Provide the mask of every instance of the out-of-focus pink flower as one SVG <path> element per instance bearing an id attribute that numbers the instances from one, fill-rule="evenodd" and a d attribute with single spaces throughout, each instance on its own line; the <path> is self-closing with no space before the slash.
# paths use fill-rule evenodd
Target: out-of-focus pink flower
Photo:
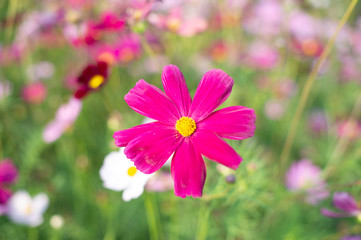
<path id="1" fill-rule="evenodd" d="M 253 9 L 249 16 L 245 21 L 245 26 L 246 30 L 254 34 L 265 36 L 275 35 L 279 34 L 281 29 L 282 29 L 281 25 L 284 19 L 283 14 L 281 3 L 276 0 L 262 0 L 255 4 Z"/>
<path id="2" fill-rule="evenodd" d="M 110 66 L 116 63 L 117 61 L 117 55 L 116 51 L 114 47 L 110 45 L 104 45 L 106 44 L 96 47 L 98 48 L 91 49 L 93 54 L 94 54 L 95 58 L 98 62 L 104 62 L 108 64 Z"/>
<path id="3" fill-rule="evenodd" d="M 65 130 L 71 126 L 77 118 L 81 110 L 82 106 L 82 105 L 81 101 L 75 98 L 71 98 L 68 103 L 67 103 L 63 105 L 57 110 L 55 119 L 46 126 L 44 130 L 42 135 L 43 139 L 46 143 L 50 143 L 55 141 L 56 140 L 63 134 Z"/>
<path id="4" fill-rule="evenodd" d="M 130 2 L 127 9 L 127 19 L 128 23 L 133 24 L 145 20 L 146 16 L 147 17 L 151 10 L 155 5 L 158 1 L 156 0 L 149 0 L 151 1 L 143 0 L 134 0 Z"/>
<path id="5" fill-rule="evenodd" d="M 308 124 L 309 130 L 313 133 L 317 135 L 320 134 L 327 132 L 328 124 L 326 116 L 323 110 L 313 110 L 310 115 L 308 119 Z"/>
<path id="6" fill-rule="evenodd" d="M 5 185 L 12 184 L 16 181 L 18 173 L 17 169 L 16 168 L 10 159 L 5 159 L 0 162 L 0 215 L 1 215 L 6 212 L 6 207 L 5 205 L 10 197 L 11 197 L 12 193 L 9 189 L 5 188 Z"/>
<path id="7" fill-rule="evenodd" d="M 282 102 L 275 100 L 269 100 L 271 101 L 267 101 L 264 107 L 264 113 L 266 116 L 268 118 L 272 120 L 277 120 L 281 119 L 285 111 L 285 104 Z"/>
<path id="8" fill-rule="evenodd" d="M 291 79 L 285 79 L 280 81 L 276 84 L 275 91 L 277 98 L 282 99 L 288 99 L 295 95 L 297 92 L 297 85 L 295 81 Z"/>
<path id="9" fill-rule="evenodd" d="M 261 42 L 254 42 L 256 43 L 252 43 L 248 50 L 247 55 L 244 63 L 254 68 L 266 70 L 266 69 L 270 69 L 274 67 L 277 63 L 279 59 L 279 55 L 277 49 L 276 49 L 269 45 Z"/>
<path id="10" fill-rule="evenodd" d="M 204 31 L 207 29 L 208 25 L 207 21 L 200 17 L 194 17 L 187 19 L 183 16 L 183 11 L 179 8 L 175 8 L 167 15 L 152 14 L 149 18 L 150 22 L 160 28 L 168 30 L 176 33 L 182 36 L 189 37 Z"/>
<path id="11" fill-rule="evenodd" d="M 350 120 L 346 120 L 342 121 L 338 124 L 337 133 L 340 138 L 346 138 L 352 140 L 359 138 L 361 135 L 361 123 L 356 120 L 352 119 Z"/>
<path id="12" fill-rule="evenodd" d="M 214 61 L 219 62 L 224 62 L 227 58 L 229 49 L 228 48 L 227 44 L 222 41 L 215 41 L 210 47 L 210 51 L 209 49 L 210 55 L 210 56 Z"/>
<path id="13" fill-rule="evenodd" d="M 23 87 L 22 92 L 22 97 L 25 102 L 33 104 L 38 104 L 42 103 L 45 99 L 47 94 L 47 90 L 43 83 L 39 82 L 35 82 Z"/>
<path id="14" fill-rule="evenodd" d="M 64 29 L 64 34 L 70 41 L 74 46 L 93 45 L 101 40 L 104 34 L 114 32 L 119 33 L 125 26 L 125 21 L 122 17 L 118 16 L 113 13 L 109 12 L 104 12 L 98 22 L 88 21 L 78 26 L 71 24 L 67 24 Z"/>
<path id="15" fill-rule="evenodd" d="M 24 53 L 24 47 L 17 44 L 11 44 L 13 45 L 5 46 L 1 46 L 0 49 L 0 64 L 3 65 L 7 65 L 18 61 L 23 57 Z"/>
<path id="16" fill-rule="evenodd" d="M 353 197 L 349 194 L 345 192 L 335 192 L 333 196 L 333 203 L 336 208 L 342 212 L 335 212 L 322 207 L 321 212 L 324 216 L 334 218 L 353 217 L 357 217 L 361 222 L 361 207 L 360 203 L 357 203 Z"/>
<path id="17" fill-rule="evenodd" d="M 298 11 L 294 12 L 292 12 L 288 20 L 289 32 L 290 30 L 291 35 L 299 41 L 310 39 L 314 39 L 316 38 L 318 29 L 317 28 L 317 21 L 311 16 L 306 13 Z"/>
<path id="18" fill-rule="evenodd" d="M 321 173 L 321 169 L 313 164 L 310 160 L 304 159 L 297 162 L 294 162 L 288 170 L 286 174 L 286 184 L 287 188 L 291 191 L 304 191 L 307 195 L 305 199 L 307 203 L 314 205 L 321 201 L 329 196 L 329 192 L 327 188 L 326 182 L 322 178 Z"/>
<path id="19" fill-rule="evenodd" d="M 26 70 L 26 75 L 27 73 L 28 78 L 34 81 L 35 80 L 47 79 L 51 78 L 54 73 L 54 66 L 53 64 L 49 62 L 48 62 L 45 61 L 30 65 Z"/>
<path id="20" fill-rule="evenodd" d="M 152 176 L 148 181 L 145 187 L 145 189 L 148 191 L 159 192 L 169 191 L 173 189 L 173 180 L 171 174 L 164 172 L 158 172 Z"/>
<path id="21" fill-rule="evenodd" d="M 357 63 L 355 58 L 351 56 L 344 56 L 340 58 L 341 63 L 340 65 L 341 69 L 341 73 L 340 73 L 342 81 L 353 81 L 351 80 L 361 81 L 361 71 L 359 66 Z"/>
<path id="22" fill-rule="evenodd" d="M 139 37 L 136 35 L 130 35 L 128 36 L 123 38 L 118 41 L 119 42 L 114 45 L 114 52 L 116 56 L 119 63 L 124 63 L 122 64 L 128 63 L 136 59 L 141 55 L 142 51 L 141 43 Z"/>
<path id="23" fill-rule="evenodd" d="M 309 39 L 305 39 L 299 40 L 295 39 L 292 41 L 292 45 L 295 50 L 302 55 L 309 57 L 318 57 L 321 55 L 324 48 L 323 44 L 317 39 L 315 37 L 314 39 L 310 38 Z"/>
<path id="24" fill-rule="evenodd" d="M 114 31 L 119 31 L 124 28 L 125 24 L 125 19 L 111 12 L 105 12 L 103 13 L 102 14 L 100 20 L 92 25 L 92 28 L 98 30 L 113 32 Z"/>

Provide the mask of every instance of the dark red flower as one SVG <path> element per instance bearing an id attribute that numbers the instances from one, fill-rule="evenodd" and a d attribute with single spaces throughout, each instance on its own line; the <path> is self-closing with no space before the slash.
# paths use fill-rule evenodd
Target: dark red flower
<path id="1" fill-rule="evenodd" d="M 80 99 L 86 96 L 89 92 L 97 90 L 103 86 L 107 81 L 108 75 L 108 67 L 107 63 L 101 61 L 94 65 L 89 65 L 82 71 L 81 75 L 77 78 L 77 84 L 78 82 L 79 86 L 73 97 Z"/>

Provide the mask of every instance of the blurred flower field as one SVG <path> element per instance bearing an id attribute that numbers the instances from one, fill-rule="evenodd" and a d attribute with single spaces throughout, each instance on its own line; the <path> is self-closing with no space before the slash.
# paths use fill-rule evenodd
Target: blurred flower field
<path id="1" fill-rule="evenodd" d="M 6 239 L 149 239 L 304 240 L 361 240 L 361 3 L 357 0 L 338 1 L 324 0 L 107 0 L 103 1 L 93 0 L 5 0 L 0 3 L 0 240 Z"/>

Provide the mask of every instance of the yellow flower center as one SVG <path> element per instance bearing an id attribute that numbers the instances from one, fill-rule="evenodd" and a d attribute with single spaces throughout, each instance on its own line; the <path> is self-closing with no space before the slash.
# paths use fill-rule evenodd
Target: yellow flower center
<path id="1" fill-rule="evenodd" d="M 127 174 L 131 177 L 135 175 L 137 171 L 136 167 L 133 166 L 129 168 L 127 172 Z"/>
<path id="2" fill-rule="evenodd" d="M 143 12 L 141 10 L 137 9 L 135 11 L 134 9 L 133 16 L 133 17 L 135 21 L 139 21 L 142 17 L 143 16 Z"/>
<path id="3" fill-rule="evenodd" d="M 120 55 L 120 59 L 122 61 L 120 62 L 127 63 L 134 59 L 135 58 L 135 54 L 133 52 L 131 48 L 125 48 L 121 51 Z"/>
<path id="4" fill-rule="evenodd" d="M 105 80 L 103 76 L 99 75 L 94 75 L 96 76 L 93 76 L 90 80 L 88 84 L 90 85 L 88 86 L 94 89 L 99 87 L 104 81 Z"/>
<path id="5" fill-rule="evenodd" d="M 195 121 L 191 118 L 187 117 L 181 117 L 177 122 L 175 126 L 177 130 L 182 136 L 187 137 L 194 133 L 196 129 L 196 125 Z"/>
<path id="6" fill-rule="evenodd" d="M 166 24 L 167 28 L 171 31 L 173 32 L 177 32 L 180 27 L 181 23 L 181 21 L 177 18 L 172 18 L 168 20 Z"/>
<path id="7" fill-rule="evenodd" d="M 308 56 L 312 56 L 316 54 L 318 50 L 318 43 L 316 41 L 312 40 L 306 40 L 302 43 L 301 47 L 304 53 Z"/>
<path id="8" fill-rule="evenodd" d="M 28 204 L 25 209 L 25 213 L 26 215 L 30 215 L 31 214 L 33 210 L 31 205 L 29 204 Z"/>

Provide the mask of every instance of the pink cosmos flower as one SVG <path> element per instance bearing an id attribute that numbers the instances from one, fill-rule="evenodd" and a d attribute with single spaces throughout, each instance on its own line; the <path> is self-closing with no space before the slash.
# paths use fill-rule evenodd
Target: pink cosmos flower
<path id="1" fill-rule="evenodd" d="M 245 22 L 245 29 L 252 33 L 263 36 L 270 36 L 279 34 L 280 30 L 282 29 L 283 15 L 282 6 L 280 2 L 273 0 L 263 0 L 256 3 L 249 18 Z"/>
<path id="2" fill-rule="evenodd" d="M 32 104 L 38 104 L 42 103 L 45 99 L 47 94 L 47 89 L 43 83 L 39 82 L 35 82 L 31 84 L 23 87 L 22 92 L 22 97 L 24 101 L 29 103 Z"/>
<path id="3" fill-rule="evenodd" d="M 333 203 L 335 207 L 341 211 L 342 212 L 335 212 L 322 207 L 321 212 L 324 216 L 334 218 L 353 217 L 357 217 L 360 221 L 361 219 L 361 202 L 357 203 L 353 197 L 347 193 L 345 192 L 335 192 L 333 196 Z"/>
<path id="4" fill-rule="evenodd" d="M 6 208 L 5 205 L 12 194 L 11 191 L 3 186 L 6 184 L 11 184 L 15 182 L 18 174 L 16 167 L 15 167 L 10 159 L 4 159 L 4 160 L 0 162 L 0 215 L 5 212 Z"/>
<path id="5" fill-rule="evenodd" d="M 77 118 L 80 112 L 82 107 L 82 103 L 79 99 L 73 98 L 71 98 L 68 103 L 64 104 L 57 110 L 55 119 L 46 126 L 44 130 L 42 135 L 43 139 L 46 143 L 50 143 L 55 141 L 56 140 L 63 134 L 65 130 L 73 124 Z"/>
<path id="6" fill-rule="evenodd" d="M 166 16 L 154 14 L 149 17 L 149 21 L 156 26 L 162 29 L 165 29 L 176 33 L 181 36 L 190 37 L 195 35 L 204 31 L 208 28 L 208 24 L 206 20 L 200 17 L 190 17 L 188 20 L 184 15 L 184 11 L 180 8 L 174 8 Z"/>
<path id="7" fill-rule="evenodd" d="M 221 138 L 241 140 L 254 136 L 256 116 L 253 109 L 241 106 L 233 106 L 212 112 L 229 97 L 234 81 L 230 76 L 221 70 L 215 69 L 208 71 L 203 77 L 192 100 L 182 73 L 175 65 L 169 65 L 163 68 L 162 79 L 165 93 L 156 87 L 147 83 L 143 79 L 139 80 L 133 89 L 125 96 L 125 100 L 132 109 L 141 114 L 158 121 L 140 125 L 126 130 L 114 132 L 116 146 L 125 147 L 125 155 L 133 161 L 137 169 L 144 173 L 149 174 L 154 172 L 161 168 L 172 154 L 171 171 L 174 182 L 175 195 L 182 197 L 190 196 L 201 197 L 206 176 L 206 170 L 202 155 L 216 162 L 237 170 L 242 159 L 233 148 Z"/>
<path id="8" fill-rule="evenodd" d="M 329 192 L 326 187 L 327 187 L 326 183 L 321 175 L 321 169 L 313 164 L 310 160 L 304 159 L 297 162 L 293 163 L 289 169 L 286 174 L 286 182 L 287 188 L 291 191 L 305 191 L 307 194 L 306 198 L 306 202 L 313 205 L 317 204 L 320 201 L 328 197 L 329 196 Z"/>
<path id="9" fill-rule="evenodd" d="M 245 61 L 247 64 L 254 68 L 265 70 L 273 68 L 277 63 L 279 59 L 279 54 L 277 50 L 271 46 L 265 43 L 261 42 L 255 42 L 250 45 L 249 48 Z"/>

